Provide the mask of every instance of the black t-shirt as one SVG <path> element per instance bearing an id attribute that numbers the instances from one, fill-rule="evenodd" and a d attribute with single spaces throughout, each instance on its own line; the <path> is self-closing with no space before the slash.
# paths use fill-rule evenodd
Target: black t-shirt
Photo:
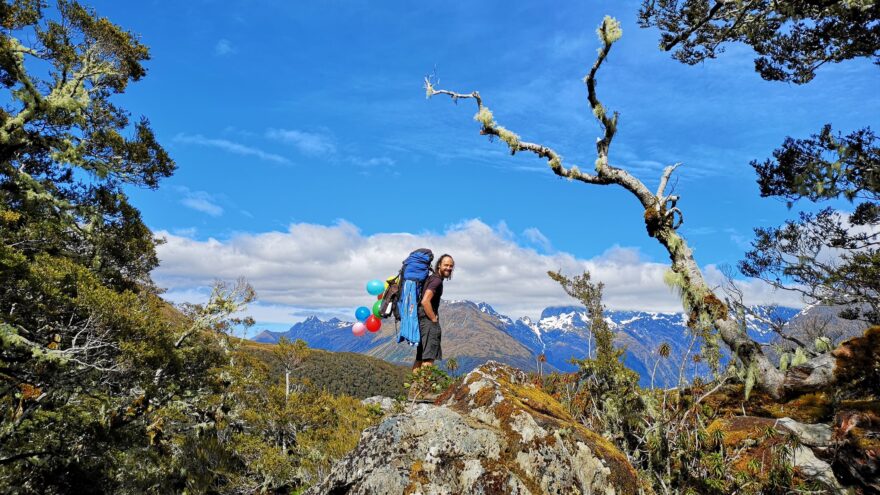
<path id="1" fill-rule="evenodd" d="M 431 301 L 431 305 L 435 315 L 439 315 L 439 311 L 438 313 L 441 298 L 443 291 L 443 278 L 435 274 L 431 274 L 425 281 L 422 292 L 423 296 L 428 290 L 433 290 L 433 295 Z"/>

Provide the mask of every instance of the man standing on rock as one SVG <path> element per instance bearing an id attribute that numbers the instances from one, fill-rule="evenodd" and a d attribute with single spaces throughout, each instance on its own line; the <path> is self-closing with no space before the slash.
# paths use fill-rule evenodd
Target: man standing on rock
<path id="1" fill-rule="evenodd" d="M 412 368 L 414 372 L 422 366 L 433 365 L 434 361 L 442 359 L 441 336 L 441 327 L 439 323 L 439 309 L 443 288 L 444 281 L 452 278 L 452 273 L 454 269 L 454 259 L 448 254 L 443 254 L 436 262 L 433 271 L 424 282 L 421 301 L 418 311 L 419 321 L 420 341 L 417 347 L 416 357 Z"/>

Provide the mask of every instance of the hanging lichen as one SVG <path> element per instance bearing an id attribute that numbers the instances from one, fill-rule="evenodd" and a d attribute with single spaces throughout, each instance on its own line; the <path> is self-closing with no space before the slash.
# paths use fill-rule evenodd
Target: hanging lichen
<path id="1" fill-rule="evenodd" d="M 682 297 L 684 293 L 684 289 L 686 281 L 683 275 L 672 268 L 668 268 L 664 274 L 663 279 L 665 284 L 669 287 L 680 297 Z M 685 308 L 686 312 L 689 308 Z"/>
<path id="2" fill-rule="evenodd" d="M 832 340 L 825 336 L 815 338 L 814 346 L 815 344 L 816 351 L 822 353 L 829 352 L 833 349 Z"/>
<path id="3" fill-rule="evenodd" d="M 746 375 L 744 386 L 744 392 L 745 400 L 748 401 L 751 392 L 756 382 L 757 368 L 754 361 L 750 361 L 748 369 Z"/>
<path id="4" fill-rule="evenodd" d="M 492 127 L 494 123 L 494 117 L 491 111 L 486 107 L 482 106 L 478 112 L 474 117 L 475 120 L 479 122 L 485 127 Z"/>
<path id="5" fill-rule="evenodd" d="M 606 15 L 603 20 L 602 25 L 597 30 L 598 39 L 605 44 L 609 45 L 621 38 L 622 32 L 619 21 L 612 17 Z"/>
<path id="6" fill-rule="evenodd" d="M 786 352 L 781 355 L 780 360 L 779 367 L 780 371 L 785 372 L 789 367 L 791 362 L 792 356 L 790 353 Z"/>
<path id="7" fill-rule="evenodd" d="M 804 364 L 809 360 L 802 348 L 798 347 L 795 351 L 794 356 L 791 362 L 791 366 L 795 367 Z"/>
<path id="8" fill-rule="evenodd" d="M 511 131 L 501 126 L 497 126 L 498 137 L 507 144 L 512 152 L 516 152 L 518 150 L 519 142 L 519 136 Z M 491 112 L 490 114 L 490 120 L 491 118 Z"/>

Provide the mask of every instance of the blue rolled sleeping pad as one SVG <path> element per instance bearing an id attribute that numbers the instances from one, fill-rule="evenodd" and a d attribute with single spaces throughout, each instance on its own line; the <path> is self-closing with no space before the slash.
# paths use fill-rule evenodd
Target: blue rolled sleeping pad
<path id="1" fill-rule="evenodd" d="M 418 309 L 419 302 L 418 297 L 418 288 L 420 283 L 413 280 L 405 280 L 403 285 L 402 292 L 398 306 L 400 317 L 400 327 L 398 337 L 398 343 L 405 341 L 411 345 L 417 345 L 420 340 Z"/>

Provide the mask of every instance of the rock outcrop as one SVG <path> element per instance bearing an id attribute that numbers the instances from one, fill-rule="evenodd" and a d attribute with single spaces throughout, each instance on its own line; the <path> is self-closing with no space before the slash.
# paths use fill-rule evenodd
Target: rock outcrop
<path id="1" fill-rule="evenodd" d="M 376 426 L 365 430 L 356 449 L 335 466 L 331 475 L 322 483 L 309 489 L 308 494 L 549 494 L 632 494 L 650 492 L 640 482 L 636 472 L 623 454 L 604 438 L 575 421 L 556 401 L 529 383 L 523 371 L 490 361 L 467 375 L 460 384 L 448 390 L 433 404 L 417 404 L 405 413 L 389 417 Z"/>

